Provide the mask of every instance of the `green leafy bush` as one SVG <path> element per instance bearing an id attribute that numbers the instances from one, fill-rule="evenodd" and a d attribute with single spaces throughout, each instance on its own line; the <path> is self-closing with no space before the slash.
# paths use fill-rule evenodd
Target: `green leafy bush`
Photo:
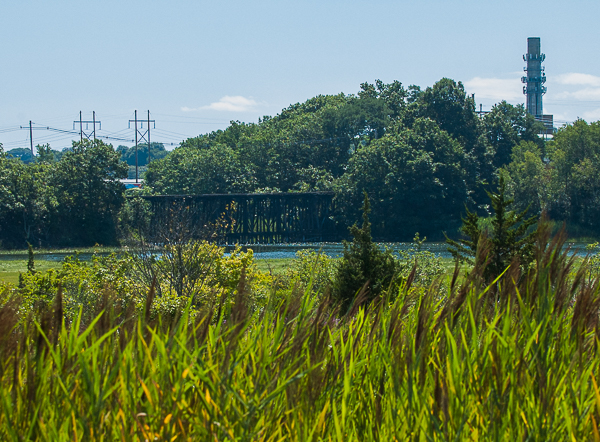
<path id="1" fill-rule="evenodd" d="M 305 289 L 310 288 L 312 293 L 323 294 L 326 290 L 330 289 L 335 277 L 337 266 L 336 260 L 328 256 L 323 253 L 305 249 L 297 252 L 294 259 L 290 263 L 288 268 L 285 273 L 285 278 L 287 282 L 292 281 L 301 285 Z"/>
<path id="2" fill-rule="evenodd" d="M 234 298 L 243 271 L 252 289 L 246 295 L 253 298 L 249 304 L 260 305 L 267 293 L 259 287 L 260 276 L 254 263 L 253 253 L 251 249 L 245 252 L 239 246 L 227 255 L 224 248 L 204 241 L 190 241 L 181 243 L 166 244 L 161 249 L 142 252 L 131 252 L 130 257 L 134 263 L 134 276 L 144 282 L 147 292 L 152 286 L 156 293 L 152 311 L 153 314 L 176 315 L 190 302 L 195 311 L 213 306 L 220 303 L 228 306 Z"/>
<path id="3" fill-rule="evenodd" d="M 422 249 L 426 236 L 422 240 L 417 232 L 409 249 L 398 251 L 398 257 L 400 264 L 400 275 L 403 280 L 406 280 L 414 268 L 414 276 L 412 284 L 423 288 L 429 288 L 435 279 L 441 276 L 444 272 L 444 268 L 442 258 L 429 251 Z"/>
<path id="4" fill-rule="evenodd" d="M 465 237 L 457 241 L 447 238 L 448 249 L 457 261 L 466 261 L 472 263 L 477 257 L 481 241 L 485 239 L 490 248 L 487 265 L 484 274 L 485 280 L 490 281 L 499 275 L 516 260 L 525 270 L 534 259 L 533 252 L 536 235 L 536 230 L 533 226 L 539 221 L 537 216 L 526 218 L 527 209 L 518 213 L 511 209 L 514 201 L 506 197 L 506 188 L 504 176 L 500 174 L 498 192 L 488 192 L 494 214 L 491 220 L 491 230 L 487 231 L 482 228 L 481 218 L 475 213 L 468 210 L 461 229 Z"/>
<path id="5" fill-rule="evenodd" d="M 22 300 L 21 308 L 23 314 L 33 313 L 35 315 L 44 310 L 50 308 L 59 290 L 63 300 L 64 319 L 69 323 L 75 320 L 82 310 L 81 320 L 83 324 L 89 323 L 98 313 L 98 308 L 103 298 L 109 297 L 113 305 L 117 306 L 122 310 L 130 306 L 135 309 L 140 307 L 145 297 L 145 291 L 143 285 L 131 277 L 133 268 L 131 259 L 126 256 L 119 256 L 112 254 L 104 257 L 94 256 L 91 262 L 82 261 L 76 257 L 67 257 L 64 261 L 61 268 L 57 270 L 51 269 L 45 272 L 29 272 L 22 275 L 20 287 L 9 289 L 18 293 Z"/>

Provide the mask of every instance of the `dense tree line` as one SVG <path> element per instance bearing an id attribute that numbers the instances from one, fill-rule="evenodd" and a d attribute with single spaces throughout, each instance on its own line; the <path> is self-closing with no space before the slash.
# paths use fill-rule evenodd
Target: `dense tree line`
<path id="1" fill-rule="evenodd" d="M 60 161 L 56 161 L 52 152 L 47 146 L 38 146 L 38 155 L 35 162 L 26 164 L 18 159 L 10 158 L 0 149 L 0 240 L 3 247 L 24 247 L 28 242 L 37 246 L 76 246 L 100 244 L 108 245 L 117 243 L 116 219 L 124 199 L 124 187 L 118 180 L 126 176 L 127 166 L 113 148 L 99 140 L 95 141 L 74 142 L 72 148 L 64 152 Z"/>
<path id="2" fill-rule="evenodd" d="M 30 149 L 26 148 L 14 148 L 6 152 L 7 158 L 16 158 L 20 159 L 23 163 L 28 164 L 36 162 L 36 157 Z M 38 145 L 37 148 L 38 154 L 41 154 L 42 150 L 46 158 L 52 157 L 56 161 L 60 160 L 62 156 L 63 152 L 57 151 L 51 149 L 49 144 L 45 144 L 43 145 Z M 69 150 L 68 147 L 65 151 Z"/>
<path id="3" fill-rule="evenodd" d="M 598 172 L 600 165 L 600 121 L 589 124 L 582 120 L 578 120 L 572 124 L 559 129 L 552 140 L 541 146 L 530 142 L 522 142 L 513 148 L 511 162 L 500 170 L 507 176 L 511 191 L 520 209 L 530 206 L 536 212 L 546 211 L 552 219 L 566 221 L 571 230 L 584 235 L 600 235 L 600 176 Z"/>
<path id="4" fill-rule="evenodd" d="M 164 158 L 168 153 L 162 143 L 150 143 L 150 153 L 148 150 L 148 143 L 141 143 L 136 147 L 134 146 L 130 147 L 119 145 L 115 150 L 120 153 L 122 161 L 126 162 L 129 167 L 127 178 L 132 179 L 136 178 L 136 155 L 137 157 L 137 178 L 144 178 L 149 162 Z"/>
<path id="5" fill-rule="evenodd" d="M 538 135 L 542 127 L 522 107 L 502 102 L 482 119 L 475 111 L 474 98 L 467 95 L 461 83 L 445 78 L 424 90 L 416 86 L 404 87 L 398 80 L 388 85 L 380 81 L 362 84 L 358 94 L 321 96 L 290 106 L 274 117 L 265 117 L 257 123 L 232 122 L 228 128 L 187 140 L 163 160 L 151 164 L 146 175 L 146 185 L 156 194 L 185 194 L 249 192 L 335 191 L 338 210 L 337 218 L 342 231 L 359 218 L 364 191 L 368 193 L 372 207 L 371 223 L 374 237 L 409 241 L 416 231 L 440 239 L 442 230 L 457 231 L 466 205 L 477 208 L 477 202 L 487 200 L 486 191 L 497 182 L 498 171 L 512 161 L 513 148 L 527 141 L 543 152 L 544 144 Z"/>
<path id="6" fill-rule="evenodd" d="M 150 145 L 150 152 L 148 152 L 148 143 L 140 143 L 137 147 L 137 150 L 135 146 L 130 147 L 119 145 L 115 150 L 120 153 L 122 161 L 126 162 L 130 166 L 136 166 L 136 150 L 137 152 L 137 162 L 138 166 L 147 166 L 148 162 L 163 158 L 168 154 L 162 143 L 156 143 L 152 142 Z"/>
<path id="7" fill-rule="evenodd" d="M 589 124 L 581 120 L 558 130 L 553 140 L 545 141 L 538 135 L 543 128 L 521 105 L 514 106 L 503 101 L 482 117 L 475 110 L 474 98 L 466 94 L 463 85 L 445 77 L 430 87 L 404 86 L 400 82 L 361 84 L 358 94 L 321 95 L 283 109 L 278 115 L 262 117 L 257 123 L 232 122 L 227 128 L 182 141 L 181 146 L 168 153 L 161 144 L 151 144 L 152 162 L 147 166 L 144 192 L 156 194 L 196 194 L 217 193 L 334 191 L 337 210 L 335 217 L 342 233 L 359 218 L 365 191 L 369 196 L 372 210 L 370 220 L 374 239 L 410 240 L 417 231 L 431 239 L 443 239 L 443 232 L 455 235 L 468 208 L 479 216 L 489 215 L 487 192 L 496 190 L 500 174 L 505 177 L 507 197 L 514 198 L 516 208 L 538 214 L 545 210 L 552 219 L 566 221 L 572 232 L 599 235 L 600 177 L 595 172 L 600 164 L 600 122 Z M 38 156 L 0 155 L 0 238 L 5 246 L 40 242 L 49 244 L 107 244 L 117 242 L 116 220 L 123 201 L 123 190 L 118 181 L 135 162 L 135 150 L 121 146 L 115 149 L 100 142 L 82 142 L 59 154 L 46 145 L 38 147 Z M 146 168 L 148 146 L 138 147 L 138 165 Z"/>

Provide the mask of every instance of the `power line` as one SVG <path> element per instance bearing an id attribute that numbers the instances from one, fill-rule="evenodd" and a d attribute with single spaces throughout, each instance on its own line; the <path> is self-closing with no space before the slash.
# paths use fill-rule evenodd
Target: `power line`
<path id="1" fill-rule="evenodd" d="M 48 126 L 43 127 L 33 127 L 34 130 L 45 130 L 52 131 L 60 133 L 69 134 L 80 135 L 82 138 L 84 134 L 88 139 L 93 136 L 95 131 L 91 131 L 88 138 L 88 134 L 83 133 L 83 135 L 79 132 L 71 130 L 66 130 L 55 128 Z M 95 138 L 112 140 L 128 142 L 132 142 L 135 141 L 130 139 L 119 137 L 115 137 L 100 135 L 96 135 Z M 82 121 L 82 123 L 86 123 L 86 121 Z M 98 123 L 100 122 L 95 122 Z"/>
<path id="2" fill-rule="evenodd" d="M 202 117 L 198 117 L 186 116 L 169 114 L 157 113 L 155 113 L 155 115 L 173 117 L 178 118 L 182 118 L 200 120 L 211 120 L 215 122 L 223 122 L 228 123 L 230 122 L 223 119 L 212 118 Z"/>
<path id="3" fill-rule="evenodd" d="M 12 127 L 1 129 L 0 128 L 0 133 L 5 133 L 17 131 L 21 130 L 21 129 L 20 125 L 19 127 L 15 126 L 16 127 Z"/>
<path id="4" fill-rule="evenodd" d="M 180 137 L 190 138 L 190 135 L 186 134 L 179 133 L 167 130 L 161 129 L 156 129 L 157 132 L 160 132 L 165 134 L 165 136 Z"/>

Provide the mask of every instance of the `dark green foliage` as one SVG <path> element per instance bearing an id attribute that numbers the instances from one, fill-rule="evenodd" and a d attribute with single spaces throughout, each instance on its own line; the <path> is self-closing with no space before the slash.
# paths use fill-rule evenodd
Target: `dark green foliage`
<path id="1" fill-rule="evenodd" d="M 118 180 L 126 176 L 127 166 L 119 160 L 119 155 L 111 146 L 99 141 L 74 142 L 71 149 L 63 153 L 59 162 L 48 145 L 38 146 L 38 160 L 28 165 L 17 159 L 8 158 L 0 148 L 0 240 L 5 247 L 25 247 L 27 243 L 46 246 L 84 246 L 98 244 L 110 245 L 117 243 L 116 216 L 123 202 L 124 187 Z"/>
<path id="2" fill-rule="evenodd" d="M 148 237 L 149 235 L 150 222 L 152 214 L 150 203 L 142 198 L 138 193 L 126 199 L 118 215 L 118 222 L 120 237 L 123 239 L 138 239 Z"/>
<path id="3" fill-rule="evenodd" d="M 509 194 L 515 201 L 515 210 L 524 210 L 528 207 L 533 214 L 540 214 L 547 209 L 551 200 L 551 191 L 552 187 L 549 178 L 553 173 L 544 160 L 543 154 L 538 144 L 530 141 L 523 141 L 513 147 L 511 157 L 512 160 L 505 168 L 501 169 L 503 175 L 506 179 L 507 190 Z"/>
<path id="4" fill-rule="evenodd" d="M 550 161 L 548 168 L 552 171 L 550 184 L 551 196 L 548 200 L 548 212 L 553 218 L 567 220 L 572 224 L 591 230 L 596 234 L 600 233 L 600 175 L 598 171 L 600 167 L 600 121 L 589 124 L 582 120 L 578 120 L 572 124 L 558 130 L 553 140 L 548 147 L 548 154 Z"/>
<path id="5" fill-rule="evenodd" d="M 92 246 L 97 243 L 103 245 L 111 245 L 117 243 L 117 232 L 116 227 L 117 215 L 123 203 L 124 185 L 118 180 L 126 177 L 127 167 L 120 159 L 118 154 L 112 147 L 99 140 L 90 141 L 84 140 L 80 142 L 74 142 L 71 150 L 64 153 L 63 158 L 51 168 L 47 178 L 49 186 L 57 203 L 55 209 L 51 212 L 52 222 L 49 240 L 55 244 Z"/>
<path id="6" fill-rule="evenodd" d="M 507 174 L 507 187 L 511 197 L 514 197 L 517 206 L 521 209 L 530 205 L 535 213 L 547 212 L 551 220 L 566 221 L 568 231 L 582 235 L 597 236 L 600 232 L 600 175 L 600 122 L 588 123 L 583 120 L 577 120 L 572 124 L 566 125 L 558 130 L 551 141 L 540 147 L 539 142 L 522 142 L 513 148 L 510 163 L 505 167 Z"/>
<path id="7" fill-rule="evenodd" d="M 522 142 L 531 142 L 536 144 L 539 149 L 543 149 L 544 142 L 538 135 L 544 128 L 543 123 L 537 122 L 531 114 L 527 113 L 523 105 L 513 106 L 504 101 L 494 106 L 490 112 L 486 114 L 483 121 L 485 126 L 487 138 L 493 152 L 494 157 L 493 161 L 496 168 L 506 166 L 511 160 L 511 155 L 515 146 Z"/>
<path id="8" fill-rule="evenodd" d="M 472 265 L 475 257 L 482 232 L 482 230 L 479 225 L 480 216 L 466 208 L 466 217 L 462 218 L 463 223 L 460 229 L 463 237 L 457 241 L 447 238 L 446 241 L 449 245 L 448 250 L 458 262 L 467 262 Z"/>
<path id="9" fill-rule="evenodd" d="M 362 83 L 358 94 L 318 96 L 290 106 L 274 117 L 265 117 L 256 124 L 234 122 L 226 129 L 187 140 L 166 158 L 152 163 L 145 176 L 149 191 L 158 194 L 322 191 L 335 190 L 341 209 L 335 216 L 343 231 L 358 219 L 364 190 L 373 198 L 373 237 L 389 240 L 410 240 L 417 231 L 433 239 L 439 238 L 441 229 L 456 230 L 460 223 L 460 210 L 471 198 L 483 192 L 481 184 L 490 181 L 494 171 L 492 163 L 493 153 L 485 135 L 485 127 L 475 112 L 473 99 L 467 96 L 461 83 L 444 78 L 423 92 L 416 85 L 406 89 L 398 80 L 387 85 L 378 79 L 374 84 Z"/>
<path id="10" fill-rule="evenodd" d="M 472 97 L 467 96 L 463 84 L 448 78 L 443 78 L 430 87 L 420 93 L 414 107 L 414 114 L 432 119 L 453 138 L 463 145 L 464 151 L 469 157 L 469 161 L 464 166 L 467 173 L 467 184 L 476 200 L 483 197 L 483 184 L 489 184 L 493 179 L 494 170 L 493 161 L 493 150 L 485 138 L 485 127 L 475 112 L 475 103 Z"/>
<path id="11" fill-rule="evenodd" d="M 162 194 L 204 194 L 215 193 L 248 192 L 254 189 L 253 171 L 240 161 L 239 155 L 235 150 L 224 144 L 214 144 L 209 147 L 200 149 L 194 147 L 177 149 L 164 159 L 153 162 L 149 165 L 145 177 L 145 184 Z"/>
<path id="12" fill-rule="evenodd" d="M 47 180 L 48 164 L 37 162 L 26 164 L 17 159 L 10 158 L 3 153 L 0 145 L 0 243 L 5 247 L 17 247 L 26 248 L 27 242 L 38 243 L 48 227 L 49 209 L 53 207 L 55 201 L 52 196 L 52 189 L 48 185 Z"/>
<path id="13" fill-rule="evenodd" d="M 6 152 L 7 157 L 19 159 L 25 164 L 29 164 L 37 162 L 52 162 L 57 161 L 62 157 L 62 152 L 56 151 L 51 149 L 49 144 L 36 145 L 37 156 L 34 156 L 29 148 L 15 148 Z"/>
<path id="14" fill-rule="evenodd" d="M 500 172 L 505 175 L 507 196 L 515 200 L 514 210 L 522 211 L 529 206 L 535 215 L 546 211 L 553 220 L 565 220 L 569 227 L 593 236 L 600 232 L 600 124 L 579 120 L 558 130 L 551 142 L 538 137 L 539 125 L 522 107 L 500 102 L 482 119 L 475 113 L 475 102 L 460 83 L 445 77 L 430 87 L 404 86 L 397 80 L 387 85 L 378 80 L 373 84 L 363 83 L 356 94 L 321 95 L 289 106 L 273 117 L 265 116 L 256 123 L 231 122 L 228 128 L 189 139 L 168 155 L 161 144 L 152 143 L 152 162 L 145 173 L 147 145 L 138 146 L 139 173 L 145 175 L 145 193 L 178 194 L 335 191 L 338 211 L 332 216 L 342 232 L 360 218 L 363 191 L 372 197 L 372 235 L 376 240 L 409 241 L 417 231 L 434 240 L 441 239 L 440 231 L 458 232 L 462 208 L 486 199 L 485 190 Z M 120 146 L 116 153 L 101 146 L 83 148 L 77 145 L 60 155 L 47 145 L 38 146 L 37 156 L 24 162 L 0 153 L 0 240 L 3 247 L 25 247 L 27 241 L 37 246 L 108 244 L 116 242 L 115 215 L 123 203 L 122 190 L 116 179 L 125 175 L 118 159 L 134 164 L 132 149 Z M 485 206 L 478 206 L 475 215 L 485 215 Z M 13 155 L 31 155 L 26 148 Z"/>
<path id="15" fill-rule="evenodd" d="M 5 152 L 9 158 L 15 158 L 19 159 L 25 163 L 30 163 L 35 161 L 35 158 L 32 153 L 30 149 L 26 148 L 15 148 Z"/>
<path id="16" fill-rule="evenodd" d="M 135 156 L 136 152 L 135 146 L 129 148 L 121 145 L 117 147 L 116 151 L 120 153 L 122 161 L 124 161 L 130 166 L 135 166 L 136 162 Z M 156 143 L 152 142 L 150 146 L 150 160 L 153 161 L 166 157 L 168 153 L 165 149 L 163 143 Z M 148 147 L 147 142 L 143 144 L 139 144 L 137 148 L 137 153 L 138 167 L 148 165 Z"/>
<path id="17" fill-rule="evenodd" d="M 489 243 L 489 258 L 483 276 L 488 280 L 494 279 L 516 260 L 523 268 L 527 268 L 533 260 L 533 250 L 537 229 L 530 228 L 537 223 L 537 216 L 526 218 L 527 210 L 518 213 L 510 209 L 514 200 L 506 198 L 506 187 L 504 178 L 501 174 L 497 193 L 488 192 L 493 212 L 492 225 L 491 231 L 485 231 L 481 226 L 480 217 L 467 209 L 467 214 L 463 221 L 462 232 L 467 238 L 456 241 L 447 239 L 449 245 L 448 249 L 457 260 L 473 262 L 484 237 Z"/>
<path id="18" fill-rule="evenodd" d="M 344 242 L 344 253 L 339 263 L 333 285 L 333 295 L 335 299 L 341 306 L 341 312 L 345 313 L 355 300 L 357 295 L 363 287 L 368 291 L 367 299 L 373 299 L 380 295 L 392 285 L 400 270 L 399 265 L 389 250 L 382 250 L 377 244 L 372 241 L 371 232 L 371 225 L 369 219 L 370 206 L 368 197 L 365 192 L 364 197 L 362 226 L 353 225 L 349 230 L 353 237 L 352 242 Z"/>
<path id="19" fill-rule="evenodd" d="M 61 152 L 51 149 L 50 144 L 45 144 L 43 145 L 37 145 L 37 159 L 36 157 L 37 162 L 46 163 L 50 164 L 60 160 L 62 158 L 63 152 Z"/>
<path id="20" fill-rule="evenodd" d="M 340 183 L 339 192 L 345 214 L 351 219 L 357 219 L 359 211 L 356 202 L 365 191 L 371 196 L 373 232 L 376 238 L 408 241 L 419 231 L 430 237 L 435 237 L 444 228 L 460 222 L 460 212 L 469 196 L 466 168 L 470 160 L 462 145 L 451 137 L 429 118 L 419 118 L 414 121 L 412 128 L 400 127 L 392 128 L 384 137 L 358 149 L 350 160 L 346 173 Z"/>

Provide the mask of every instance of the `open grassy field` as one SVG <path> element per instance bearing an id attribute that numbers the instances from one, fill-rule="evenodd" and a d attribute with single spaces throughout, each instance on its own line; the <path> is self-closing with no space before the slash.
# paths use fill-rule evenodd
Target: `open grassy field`
<path id="1" fill-rule="evenodd" d="M 277 275 L 285 273 L 286 269 L 288 268 L 292 258 L 282 258 L 280 259 L 258 259 L 254 261 L 257 267 L 261 272 L 272 273 L 273 275 Z"/>
<path id="2" fill-rule="evenodd" d="M 43 249 L 45 248 L 38 249 L 34 249 L 34 253 L 37 255 L 50 254 L 68 254 L 73 255 L 78 254 L 88 254 L 97 253 L 101 254 L 116 253 L 126 250 L 126 248 L 118 247 L 110 247 L 99 246 L 95 247 L 64 248 Z M 0 256 L 24 255 L 28 255 L 28 249 L 19 249 L 1 250 L 0 248 Z"/>
<path id="3" fill-rule="evenodd" d="M 0 260 L 0 280 L 14 284 L 18 284 L 19 273 L 27 272 L 27 260 Z M 270 273 L 277 275 L 284 273 L 289 265 L 291 258 L 286 258 L 282 259 L 261 259 L 255 260 L 257 267 L 261 272 Z M 61 261 L 35 260 L 35 267 L 37 271 L 45 271 L 51 268 L 59 268 L 63 265 Z"/>
<path id="4" fill-rule="evenodd" d="M 14 284 L 18 284 L 19 274 L 27 271 L 27 259 L 13 260 L 0 260 L 0 280 Z M 283 274 L 289 266 L 292 258 L 282 258 L 280 259 L 257 259 L 254 261 L 258 269 L 262 272 L 277 275 Z M 62 264 L 61 261 L 51 260 L 43 260 L 35 259 L 36 270 L 43 271 L 53 268 L 60 268 Z M 445 258 L 442 261 L 447 274 L 451 274 L 454 268 L 454 263 L 452 259 Z M 49 250 L 44 253 L 66 253 L 62 250 Z M 77 250 L 81 253 L 90 253 L 87 248 L 85 251 Z M 19 254 L 27 253 L 22 251 Z M 95 251 L 91 248 L 91 252 Z"/>
<path id="5" fill-rule="evenodd" d="M 40 256 L 55 255 L 69 255 L 84 254 L 88 255 L 96 253 L 99 254 L 105 254 L 122 251 L 122 248 L 108 247 L 88 247 L 86 248 L 41 249 L 35 249 L 35 269 L 42 272 L 52 268 L 60 268 L 62 264 L 62 259 L 40 259 Z M 14 284 L 18 284 L 19 274 L 27 271 L 27 260 L 28 249 L 13 249 L 11 250 L 0 250 L 0 280 Z"/>
<path id="6" fill-rule="evenodd" d="M 18 284 L 19 274 L 27 272 L 27 260 L 0 260 L 0 281 L 3 281 L 14 284 Z M 35 261 L 35 267 L 37 271 L 45 271 L 52 268 L 60 268 L 62 264 L 60 261 Z"/>

